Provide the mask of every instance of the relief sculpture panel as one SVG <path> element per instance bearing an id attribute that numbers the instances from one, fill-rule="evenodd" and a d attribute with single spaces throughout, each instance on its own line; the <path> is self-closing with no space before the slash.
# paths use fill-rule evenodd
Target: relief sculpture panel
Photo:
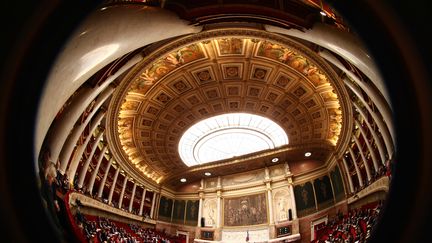
<path id="1" fill-rule="evenodd" d="M 205 220 L 205 226 L 213 226 L 216 224 L 217 210 L 217 205 L 216 198 L 211 198 L 213 199 L 205 199 L 203 203 L 203 216 Z"/>
<path id="2" fill-rule="evenodd" d="M 273 191 L 273 207 L 274 217 L 275 221 L 279 222 L 289 220 L 289 211 L 292 207 L 291 200 L 291 196 L 288 190 L 286 189 L 278 189 Z"/>
<path id="3" fill-rule="evenodd" d="M 234 175 L 228 176 L 223 177 L 222 182 L 222 186 L 229 186 L 241 184 L 254 182 L 257 181 L 264 179 L 264 170 L 258 170 L 256 171 L 243 173 Z"/>

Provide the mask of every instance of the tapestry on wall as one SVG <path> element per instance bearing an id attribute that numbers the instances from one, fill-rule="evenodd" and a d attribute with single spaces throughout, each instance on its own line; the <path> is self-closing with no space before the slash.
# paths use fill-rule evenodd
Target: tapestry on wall
<path id="1" fill-rule="evenodd" d="M 261 194 L 244 196 L 240 197 L 230 198 L 225 198 L 224 201 L 224 218 L 223 216 L 225 226 L 241 226 L 252 225 L 267 224 L 267 207 L 266 203 L 267 199 L 264 193 Z"/>
<path id="2" fill-rule="evenodd" d="M 344 189 L 342 178 L 340 172 L 339 167 L 336 165 L 333 171 L 330 172 L 331 179 L 333 186 L 335 198 L 337 202 L 338 202 L 344 199 L 345 198 Z"/>
<path id="3" fill-rule="evenodd" d="M 333 192 L 329 176 L 325 175 L 324 177 L 318 178 L 314 180 L 314 187 L 319 211 L 320 210 L 331 206 L 334 204 L 333 193 Z"/>
<path id="4" fill-rule="evenodd" d="M 300 185 L 296 185 L 294 188 L 294 192 L 297 211 L 297 213 L 298 217 L 302 217 L 312 213 L 316 212 L 314 194 L 311 182 L 307 182 L 305 183 Z"/>
<path id="5" fill-rule="evenodd" d="M 190 200 L 186 201 L 186 220 L 185 224 L 193 226 L 196 226 L 198 222 L 198 216 L 199 204 L 199 200 Z"/>
<path id="6" fill-rule="evenodd" d="M 160 200 L 159 211 L 158 216 L 159 214 L 158 219 L 163 221 L 170 222 L 171 222 L 171 215 L 172 211 L 173 201 L 172 199 L 169 199 L 163 196 L 162 196 Z"/>
<path id="7" fill-rule="evenodd" d="M 183 224 L 184 222 L 185 205 L 185 201 L 183 200 L 175 200 L 174 203 L 174 208 L 173 213 L 172 222 L 180 224 Z"/>

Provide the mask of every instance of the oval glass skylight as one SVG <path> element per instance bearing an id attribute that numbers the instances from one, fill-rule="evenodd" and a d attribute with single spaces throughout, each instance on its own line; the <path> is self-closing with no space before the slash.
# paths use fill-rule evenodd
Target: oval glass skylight
<path id="1" fill-rule="evenodd" d="M 178 149 L 181 158 L 186 165 L 191 166 L 230 158 L 268 149 L 272 149 L 282 145 L 288 144 L 288 138 L 284 130 L 278 124 L 267 118 L 256 115 L 244 113 L 230 113 L 212 117 L 199 122 L 188 129 L 183 135 L 180 140 Z"/>

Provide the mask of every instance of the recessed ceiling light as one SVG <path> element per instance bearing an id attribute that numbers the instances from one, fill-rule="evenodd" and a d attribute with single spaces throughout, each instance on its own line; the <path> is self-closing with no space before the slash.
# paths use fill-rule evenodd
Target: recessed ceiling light
<path id="1" fill-rule="evenodd" d="M 208 172 L 203 173 L 207 176 L 211 176 L 211 174 L 212 173 Z"/>
<path id="2" fill-rule="evenodd" d="M 181 178 L 180 181 L 182 182 L 186 182 L 187 181 L 186 178 Z"/>
<path id="3" fill-rule="evenodd" d="M 279 160 L 280 159 L 276 157 L 271 160 L 274 164 L 275 163 L 279 161 Z"/>
<path id="4" fill-rule="evenodd" d="M 307 157 L 311 156 L 312 153 L 310 152 L 306 152 L 305 155 L 305 157 Z"/>

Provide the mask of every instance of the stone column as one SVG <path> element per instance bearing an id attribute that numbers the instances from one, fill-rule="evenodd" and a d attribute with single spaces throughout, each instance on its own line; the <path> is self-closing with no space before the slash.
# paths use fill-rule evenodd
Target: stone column
<path id="1" fill-rule="evenodd" d="M 288 187 L 291 197 L 291 203 L 292 207 L 291 211 L 292 211 L 293 220 L 296 220 L 297 218 L 296 204 L 295 200 L 295 196 L 293 187 L 292 174 L 289 167 L 288 163 L 286 162 L 284 166 L 285 170 L 285 178 L 286 178 L 288 183 Z"/>
<path id="2" fill-rule="evenodd" d="M 201 223 L 199 222 L 201 222 L 202 214 L 203 201 L 204 195 L 203 191 L 204 189 L 204 179 L 201 179 L 200 183 L 199 200 L 199 206 L 197 227 L 201 227 Z"/>
<path id="3" fill-rule="evenodd" d="M 97 163 L 92 173 L 88 186 L 88 190 L 90 195 L 92 195 L 93 187 L 95 180 L 96 177 L 99 170 L 100 165 L 102 160 L 103 159 L 108 148 L 106 144 L 99 155 Z"/>
<path id="4" fill-rule="evenodd" d="M 95 114 L 97 112 L 103 113 L 102 116 L 104 115 L 105 111 L 98 111 L 101 106 L 108 98 L 113 93 L 114 89 L 108 89 L 104 90 L 96 100 L 95 106 L 90 113 L 86 118 L 84 122 L 74 127 L 69 135 L 66 140 L 63 146 L 59 155 L 60 165 L 59 171 L 63 174 L 66 169 L 72 153 L 75 146 L 80 136 L 84 130 L 87 125 Z"/>
<path id="5" fill-rule="evenodd" d="M 392 117 L 392 112 L 387 104 L 385 98 L 382 98 L 380 92 L 376 90 L 367 83 L 359 79 L 356 74 L 351 71 L 346 69 L 344 65 L 331 54 L 327 51 L 323 51 L 318 53 L 327 60 L 331 62 L 335 65 L 340 69 L 345 72 L 346 75 L 350 77 L 350 79 L 362 89 L 372 101 L 381 113 L 383 118 L 386 122 L 390 132 L 393 138 L 395 137 L 393 132 Z M 361 93 L 356 93 L 357 96 L 361 96 Z M 349 82 L 349 80 L 345 80 L 345 82 Z"/>
<path id="6" fill-rule="evenodd" d="M 201 222 L 202 214 L 203 200 L 204 194 L 205 193 L 201 192 L 199 194 L 199 205 L 198 218 L 197 227 L 201 227 L 201 223 L 199 222 Z"/>
<path id="7" fill-rule="evenodd" d="M 156 201 L 155 210 L 153 216 L 154 220 L 155 219 L 158 217 L 159 213 L 160 201 L 161 197 L 161 193 L 160 190 L 157 194 Z"/>
<path id="8" fill-rule="evenodd" d="M 297 218 L 297 213 L 296 206 L 295 197 L 292 181 L 291 177 L 289 180 L 289 184 L 288 186 L 290 191 L 291 197 L 292 208 L 293 220 L 296 220 Z"/>
<path id="9" fill-rule="evenodd" d="M 57 161 L 67 139 L 75 124 L 82 114 L 94 99 L 102 90 L 97 88 L 95 89 L 89 86 L 84 86 L 80 91 L 71 98 L 70 104 L 63 110 L 58 119 L 55 120 L 52 125 L 47 134 L 46 138 L 48 146 L 50 150 L 52 160 Z M 114 89 L 112 86 L 105 89 L 113 91 Z"/>
<path id="10" fill-rule="evenodd" d="M 111 186 L 108 200 L 108 204 L 111 204 L 112 200 L 113 193 L 115 188 L 119 172 L 120 172 L 120 167 L 118 167 L 114 176 L 113 181 Z"/>
<path id="11" fill-rule="evenodd" d="M 131 197 L 129 204 L 129 212 L 132 212 L 132 208 L 135 195 L 136 185 L 136 183 L 134 183 Z"/>
<path id="12" fill-rule="evenodd" d="M 331 186 L 333 198 L 334 203 L 336 203 L 336 196 L 333 184 L 330 173 L 327 174 L 330 180 L 329 179 Z"/>
<path id="13" fill-rule="evenodd" d="M 389 123 L 390 125 L 392 120 L 384 122 L 384 120 L 379 117 L 376 112 L 372 110 L 367 101 L 365 101 L 359 88 L 354 86 L 350 80 L 346 80 L 346 78 L 344 79 L 346 86 L 347 86 L 353 91 L 364 106 L 368 111 L 377 125 L 383 137 L 386 148 L 390 158 L 391 157 L 392 157 L 394 142 L 396 141 L 393 139 L 395 135 L 391 135 L 389 131 L 391 131 L 391 127 L 389 127 Z M 355 103 L 357 102 L 352 102 Z"/>
<path id="14" fill-rule="evenodd" d="M 92 149 L 88 157 L 84 163 L 83 167 L 81 169 L 79 176 L 78 183 L 78 187 L 81 188 L 82 188 L 84 181 L 86 175 L 88 170 L 88 167 L 93 158 L 95 152 L 98 146 L 98 145 L 102 138 L 104 134 L 104 133 L 102 130 L 96 138 L 92 145 Z"/>
<path id="15" fill-rule="evenodd" d="M 216 227 L 219 228 L 221 227 L 221 220 L 222 222 L 221 217 L 222 213 L 221 202 L 222 199 L 221 192 L 219 189 L 217 192 L 217 216 Z"/>
<path id="16" fill-rule="evenodd" d="M 154 218 L 154 214 L 155 210 L 154 211 L 156 204 L 155 205 L 156 197 L 156 191 L 154 191 L 153 196 L 151 209 L 150 213 L 150 217 L 153 218 Z"/>
<path id="17" fill-rule="evenodd" d="M 371 181 L 371 173 L 370 171 L 369 164 L 368 164 L 364 154 L 361 146 L 356 136 L 353 133 L 353 137 L 356 145 L 359 150 L 362 160 L 365 166 L 367 177 L 368 181 Z"/>
<path id="18" fill-rule="evenodd" d="M 222 207 L 221 209 L 222 204 L 221 199 L 222 201 L 222 193 L 221 189 L 222 189 L 221 181 L 221 177 L 219 176 L 218 175 L 217 182 L 217 214 L 216 227 L 219 228 L 221 227 L 222 221 Z"/>
<path id="19" fill-rule="evenodd" d="M 384 147 L 380 139 L 373 128 L 369 122 L 365 113 L 356 102 L 353 102 L 353 104 L 356 109 L 363 118 L 368 128 L 371 133 L 376 144 L 378 148 L 381 160 L 381 164 L 385 164 L 386 160 L 385 156 L 385 152 Z"/>
<path id="20" fill-rule="evenodd" d="M 392 143 L 393 145 L 392 140 L 385 125 L 383 121 L 378 118 L 375 113 L 373 113 L 370 107 L 366 104 L 365 106 L 366 108 L 372 116 L 373 119 L 377 125 L 382 137 L 383 137 L 384 142 L 386 149 L 387 147 L 387 152 L 390 158 L 392 157 L 393 150 Z M 352 102 L 355 107 L 358 111 L 362 113 L 362 115 L 365 119 L 367 122 L 367 117 L 364 113 L 364 112 L 359 106 L 356 102 Z M 378 137 L 375 132 L 376 131 L 371 128 L 370 127 L 372 134 L 375 133 L 374 140 L 376 136 L 376 141 L 379 141 Z M 379 145 L 377 142 L 377 146 L 382 146 L 382 145 L 380 140 Z M 383 162 L 384 164 L 386 160 L 384 158 Z M 382 147 L 381 150 L 383 150 Z"/>
<path id="21" fill-rule="evenodd" d="M 265 167 L 265 177 L 264 182 L 266 186 L 267 196 L 268 205 L 269 211 L 269 223 L 270 225 L 274 225 L 273 207 L 272 200 L 272 192 L 270 175 L 268 167 Z"/>
<path id="22" fill-rule="evenodd" d="M 360 121 L 355 120 L 355 123 L 359 129 L 364 141 L 365 141 L 366 144 L 372 159 L 374 167 L 375 172 L 378 172 L 379 167 L 378 165 L 378 161 L 374 150 L 369 142 L 368 137 L 367 139 L 366 131 L 365 133 L 364 129 L 359 122 Z"/>
<path id="23" fill-rule="evenodd" d="M 104 176 L 99 186 L 97 197 L 100 198 L 101 198 L 103 193 L 103 189 L 105 185 L 107 177 L 108 177 L 109 171 L 110 170 L 113 159 L 113 157 L 111 157 L 105 170 Z"/>
<path id="24" fill-rule="evenodd" d="M 360 187 L 363 187 L 363 182 L 361 173 L 359 168 L 357 164 L 355 156 L 351 148 L 349 146 L 349 152 L 351 156 L 353 163 L 354 164 L 357 175 L 359 182 Z"/>
<path id="25" fill-rule="evenodd" d="M 272 225 L 274 224 L 273 205 L 272 200 L 272 190 L 270 182 L 267 182 L 266 185 L 267 195 L 269 211 L 269 224 Z"/>
<path id="26" fill-rule="evenodd" d="M 92 121 L 89 131 L 89 133 L 82 145 L 78 145 L 75 153 L 72 159 L 69 167 L 67 173 L 70 182 L 74 184 L 74 180 L 77 168 L 79 164 L 79 162 L 82 158 L 83 153 L 87 147 L 89 142 L 93 137 L 93 134 L 103 118 L 104 118 L 103 113 L 99 113 L 97 117 L 96 117 L 94 121 Z M 103 114 L 100 117 L 99 114 Z"/>
<path id="27" fill-rule="evenodd" d="M 125 175 L 123 183 L 121 192 L 119 202 L 118 208 L 120 209 L 122 208 L 122 204 L 125 190 L 126 189 L 126 185 L 128 180 L 128 177 Z"/>
<path id="28" fill-rule="evenodd" d="M 143 214 L 143 208 L 145 201 L 145 197 L 147 189 L 145 187 L 143 190 L 141 201 L 139 212 L 139 216 L 142 216 Z"/>
<path id="29" fill-rule="evenodd" d="M 342 158 L 344 166 L 348 180 L 350 192 L 352 193 L 354 192 L 354 188 L 352 180 L 348 166 L 345 158 L 342 155 Z"/>
<path id="30" fill-rule="evenodd" d="M 316 207 L 317 212 L 318 210 L 318 203 L 316 197 L 315 185 L 314 184 L 312 180 L 312 186 L 314 198 L 315 203 Z"/>

